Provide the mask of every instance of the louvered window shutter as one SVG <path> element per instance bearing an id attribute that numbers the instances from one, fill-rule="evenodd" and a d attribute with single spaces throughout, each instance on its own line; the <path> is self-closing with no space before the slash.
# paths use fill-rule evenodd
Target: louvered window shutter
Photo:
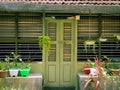
<path id="1" fill-rule="evenodd" d="M 89 59 L 93 60 L 96 55 L 98 55 L 98 42 L 96 42 L 95 50 L 95 54 L 92 50 L 93 50 L 91 46 L 89 50 L 88 48 L 88 50 L 86 53 L 84 46 L 84 41 L 87 40 L 96 40 L 98 37 L 99 32 L 98 31 L 98 17 L 93 15 L 92 16 L 88 16 L 84 15 L 82 16 L 81 14 L 81 17 L 79 18 L 81 18 L 78 22 L 78 28 L 77 32 L 78 36 L 77 34 L 78 39 L 78 43 L 77 48 L 78 46 L 77 53 L 77 60 L 80 61 L 84 61 L 88 59 Z"/>
<path id="2" fill-rule="evenodd" d="M 18 52 L 24 60 L 28 60 L 27 59 L 34 61 L 41 61 L 42 59 L 42 52 L 38 45 L 38 36 L 41 35 L 42 35 L 42 19 L 39 17 L 42 15 L 35 13 L 21 13 L 20 15 L 19 13 L 18 20 Z"/>
<path id="3" fill-rule="evenodd" d="M 102 22 L 103 26 L 102 24 L 103 27 L 103 31 L 105 32 L 103 32 L 108 39 L 108 41 L 106 42 L 102 42 L 101 45 L 101 54 L 102 56 L 106 55 L 110 58 L 120 58 L 119 53 L 120 55 L 120 45 L 116 43 L 116 38 L 112 35 L 115 34 L 120 34 L 120 17 L 118 16 L 111 16 L 107 15 L 109 16 L 104 16 L 102 17 L 104 21 Z"/>
<path id="4" fill-rule="evenodd" d="M 15 52 L 15 41 L 14 43 L 15 40 L 15 36 L 16 38 L 15 34 L 16 36 L 15 31 L 15 14 L 11 13 L 0 13 L 0 60 L 4 60 L 6 55 L 8 55 L 12 52 Z"/>
<path id="5" fill-rule="evenodd" d="M 18 14 L 12 13 L 0 13 L 0 59 L 4 59 L 6 55 L 10 55 L 11 52 L 15 52 L 17 51 L 20 56 L 21 54 L 22 59 L 26 61 L 27 59 L 35 61 L 41 61 L 42 59 L 42 52 L 39 48 L 38 43 L 38 36 L 41 35 L 42 35 L 42 25 L 41 14 L 39 13 L 16 13 Z"/>
<path id="6" fill-rule="evenodd" d="M 96 53 L 96 55 L 102 55 L 99 57 L 105 56 L 103 55 L 107 55 L 110 58 L 120 58 L 119 53 L 120 55 L 120 47 L 117 47 L 119 44 L 116 43 L 116 40 L 114 36 L 113 38 L 113 34 L 117 33 L 118 35 L 120 32 L 120 17 L 118 16 L 106 15 L 104 15 L 100 18 L 102 18 L 101 23 L 102 24 L 101 26 L 101 30 L 102 35 L 108 39 L 106 42 L 101 42 L 100 51 L 98 51 L 98 47 L 99 46 L 97 42 L 96 50 L 97 50 L 96 52 L 100 52 L 100 54 Z M 82 18 L 81 16 L 81 20 L 78 23 L 78 49 L 77 54 L 78 52 L 77 56 L 78 54 L 78 61 L 90 59 L 92 59 L 95 55 L 88 51 L 87 53 L 83 51 L 84 46 L 82 42 L 84 42 L 80 39 L 86 39 L 84 38 L 88 37 L 89 34 L 87 33 L 90 31 L 87 31 L 88 27 L 87 28 L 88 24 L 88 21 L 86 21 L 87 19 L 86 20 L 84 15 Z M 98 30 L 98 26 L 100 25 L 97 25 L 101 22 L 98 21 L 97 20 L 98 17 L 93 17 L 93 19 L 89 21 L 92 21 L 90 26 L 91 34 L 92 37 L 97 39 L 99 35 L 98 34 L 100 31 Z"/>

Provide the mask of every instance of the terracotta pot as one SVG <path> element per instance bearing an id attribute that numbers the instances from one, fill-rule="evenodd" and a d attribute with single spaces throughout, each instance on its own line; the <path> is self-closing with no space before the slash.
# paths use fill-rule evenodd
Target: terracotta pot
<path id="1" fill-rule="evenodd" d="M 111 71 L 113 75 L 114 76 L 118 76 L 119 74 L 119 70 L 117 69 L 111 69 Z"/>
<path id="2" fill-rule="evenodd" d="M 90 68 L 92 67 L 88 66 L 84 66 L 83 69 L 83 70 L 85 74 L 89 74 L 90 72 Z"/>
<path id="3" fill-rule="evenodd" d="M 6 71 L 0 71 L 0 78 L 2 78 L 6 77 L 7 73 Z"/>

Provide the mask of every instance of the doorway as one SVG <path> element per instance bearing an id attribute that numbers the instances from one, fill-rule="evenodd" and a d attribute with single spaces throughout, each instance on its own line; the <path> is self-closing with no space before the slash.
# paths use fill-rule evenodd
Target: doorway
<path id="1" fill-rule="evenodd" d="M 46 20 L 46 30 L 51 39 L 51 48 L 48 56 L 45 61 L 45 71 L 46 85 L 52 87 L 60 87 L 73 86 L 74 84 L 74 54 L 73 50 L 74 44 L 74 30 L 73 32 L 74 28 L 74 21 L 72 20 Z"/>

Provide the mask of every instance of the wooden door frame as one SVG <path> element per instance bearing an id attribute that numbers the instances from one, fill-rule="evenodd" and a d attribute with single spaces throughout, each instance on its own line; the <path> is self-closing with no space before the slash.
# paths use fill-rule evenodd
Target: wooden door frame
<path id="1" fill-rule="evenodd" d="M 75 47 L 75 49 L 72 49 L 74 53 L 73 54 L 72 59 L 73 59 L 75 60 L 71 62 L 74 64 L 72 64 L 73 66 L 72 65 L 73 70 L 71 71 L 75 71 L 75 73 L 72 75 L 73 77 L 77 75 L 76 74 L 75 66 L 77 65 L 75 65 L 77 60 L 74 59 L 77 59 L 76 56 L 76 52 L 74 52 L 78 49 L 76 48 L 77 44 L 77 40 L 76 42 L 77 39 L 73 38 L 76 37 L 77 32 L 76 27 L 76 23 L 77 25 L 76 20 L 71 20 L 65 21 L 67 20 L 48 20 L 48 22 L 50 21 L 53 22 L 51 21 L 56 22 L 60 22 L 61 21 L 63 24 L 64 21 L 69 22 L 70 22 L 74 25 L 72 26 L 73 28 L 72 33 L 73 33 L 71 37 L 72 37 L 73 41 L 72 39 L 72 43 L 74 43 L 76 44 L 72 44 L 71 48 Z M 56 49 L 57 51 L 55 52 L 58 53 L 60 52 L 57 50 L 59 46 L 58 45 L 58 40 L 57 39 L 59 39 L 57 38 L 61 36 L 59 36 L 56 37 L 56 42 L 57 42 L 56 45 Z M 46 69 L 48 66 L 46 66 L 48 62 L 47 63 L 48 59 L 46 57 L 45 60 L 46 58 L 45 63 L 45 74 L 47 72 Z M 59 63 L 58 67 L 59 65 L 59 72 L 60 70 L 60 60 L 59 62 L 57 61 L 56 63 Z M 72 85 L 75 86 L 75 80 L 74 78 L 73 83 Z M 60 58 L 58 56 L 58 55 L 59 54 L 57 54 L 57 58 L 56 59 Z M 53 85 L 47 84 L 49 87 L 49 85 L 51 86 Z M 59 82 L 60 80 L 60 75 L 59 77 Z M 57 33 L 57 35 L 61 35 L 59 34 Z M 53 87 L 56 86 L 55 84 Z M 64 40 L 63 39 L 63 41 L 64 41 Z M 63 47 L 62 46 L 62 48 L 63 48 Z M 46 55 L 45 54 L 45 56 L 46 56 Z M 46 60 L 47 60 L 47 61 L 46 62 Z M 46 76 L 47 76 L 47 75 L 46 74 Z M 60 85 L 60 84 L 59 83 L 59 85 Z M 68 86 L 69 86 L 69 85 L 68 84 Z"/>

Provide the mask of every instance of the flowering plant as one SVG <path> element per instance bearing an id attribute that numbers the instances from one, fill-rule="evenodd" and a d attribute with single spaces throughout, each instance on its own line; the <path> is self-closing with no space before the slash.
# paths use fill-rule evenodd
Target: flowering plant
<path id="1" fill-rule="evenodd" d="M 93 76 L 89 74 L 88 78 L 87 79 L 85 84 L 84 85 L 83 90 L 85 90 L 89 83 L 93 82 L 94 83 L 94 87 L 93 85 L 94 89 L 94 90 L 98 90 L 100 85 L 100 78 L 106 78 L 107 74 L 106 76 L 106 72 L 105 72 L 103 67 L 102 66 L 104 62 L 100 62 L 100 61 L 96 56 L 95 58 L 95 64 L 97 73 L 98 79 L 94 79 L 96 78 L 94 77 Z"/>

